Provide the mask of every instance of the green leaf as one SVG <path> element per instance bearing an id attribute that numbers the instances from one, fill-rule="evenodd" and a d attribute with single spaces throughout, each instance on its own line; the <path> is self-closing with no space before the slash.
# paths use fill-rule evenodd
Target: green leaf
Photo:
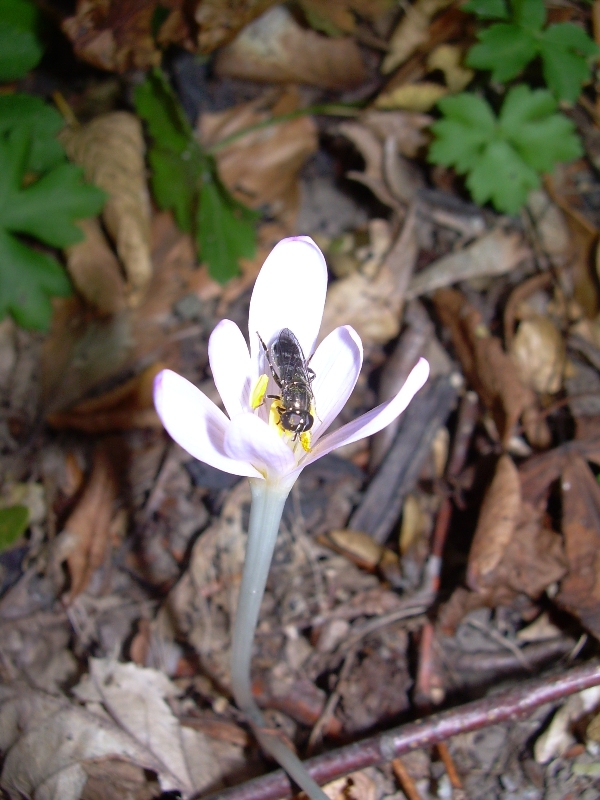
<path id="1" fill-rule="evenodd" d="M 64 270 L 55 259 L 44 253 L 31 249 L 11 234 L 0 228 L 0 319 L 10 312 L 20 326 L 46 331 L 50 323 L 52 312 L 49 296 L 68 296 L 71 291 L 70 283 Z"/>
<path id="2" fill-rule="evenodd" d="M 542 58 L 544 78 L 547 84 L 557 97 L 574 103 L 581 92 L 581 86 L 590 80 L 591 65 L 588 60 L 593 56 L 597 56 L 600 50 L 581 28 L 571 23 L 563 23 L 550 26 L 543 34 L 539 45 Z"/>
<path id="3" fill-rule="evenodd" d="M 182 153 L 190 147 L 190 140 L 193 140 L 193 131 L 183 111 L 166 78 L 160 69 L 156 68 L 149 72 L 144 82 L 136 88 L 134 98 L 136 110 L 139 116 L 147 123 L 149 132 L 157 145 L 176 153 Z"/>
<path id="4" fill-rule="evenodd" d="M 0 553 L 9 548 L 26 530 L 29 522 L 29 512 L 27 507 L 20 505 L 16 505 L 0 509 Z"/>
<path id="5" fill-rule="evenodd" d="M 548 90 L 531 90 L 527 85 L 519 85 L 508 92 L 497 120 L 485 101 L 467 93 L 445 98 L 437 104 L 446 116 L 431 126 L 436 138 L 430 148 L 429 161 L 453 167 L 460 173 L 467 175 L 466 185 L 475 200 L 480 203 L 491 201 L 499 211 L 515 213 L 527 199 L 528 191 L 540 185 L 539 173 L 552 171 L 555 162 L 573 159 L 581 155 L 581 145 L 572 122 L 564 115 L 556 113 L 557 102 Z"/>
<path id="6" fill-rule="evenodd" d="M 0 0 L 0 81 L 13 81 L 22 77 L 40 61 L 44 49 L 39 35 L 40 17 L 38 10 L 35 5 L 27 0 Z"/>
<path id="7" fill-rule="evenodd" d="M 481 204 L 491 200 L 497 209 L 512 214 L 517 213 L 525 201 L 529 192 L 539 186 L 540 178 L 536 171 L 526 165 L 509 143 L 504 141 L 495 141 L 490 143 L 467 179 L 466 184 L 476 202 Z"/>
<path id="8" fill-rule="evenodd" d="M 544 0 L 512 0 L 512 4 L 514 20 L 517 24 L 533 32 L 537 32 L 541 30 L 546 20 L 546 10 Z"/>
<path id="9" fill-rule="evenodd" d="M 238 258 L 252 258 L 255 251 L 255 234 L 254 225 L 257 215 L 232 199 L 225 191 L 214 174 L 208 171 L 204 172 L 200 194 L 197 218 L 197 241 L 201 258 L 210 265 L 210 275 L 223 284 L 239 273 Z"/>
<path id="10" fill-rule="evenodd" d="M 13 94 L 9 95 L 0 95 L 0 136 L 16 126 L 27 130 L 31 139 L 31 147 L 26 170 L 39 173 L 43 172 L 65 160 L 64 149 L 56 138 L 56 134 L 64 127 L 64 120 L 57 110 L 44 102 L 41 98 L 26 94 Z"/>
<path id="11" fill-rule="evenodd" d="M 511 24 L 499 23 L 478 34 L 479 43 L 473 46 L 469 51 L 466 58 L 466 64 L 472 68 L 492 71 L 492 80 L 498 82 L 506 82 L 517 76 L 537 54 L 538 50 L 537 42 L 531 33 L 516 25 Z"/>
<path id="12" fill-rule="evenodd" d="M 74 221 L 98 213 L 104 204 L 105 194 L 98 188 L 84 183 L 82 170 L 74 165 L 62 163 L 48 171 L 39 179 L 23 188 L 23 180 L 29 161 L 30 148 L 26 129 L 17 126 L 6 134 L 0 134 L 0 318 L 8 312 L 22 325 L 42 330 L 47 328 L 51 315 L 50 296 L 70 294 L 70 284 L 63 269 L 53 258 L 30 247 L 12 234 L 17 233 L 27 234 L 55 247 L 63 247 L 82 239 L 82 233 Z"/>
<path id="13" fill-rule="evenodd" d="M 472 13 L 482 19 L 499 19 L 503 20 L 508 19 L 509 15 L 507 5 L 505 0 L 471 0 L 462 6 L 463 11 Z"/>
<path id="14" fill-rule="evenodd" d="M 153 69 L 135 92 L 136 111 L 146 122 L 153 141 L 148 157 L 152 171 L 151 184 L 156 201 L 161 208 L 173 210 L 179 228 L 194 233 L 200 256 L 208 265 L 210 275 L 222 283 L 239 273 L 238 259 L 243 257 L 251 258 L 255 251 L 255 237 L 254 224 L 258 216 L 234 200 L 218 179 L 214 160 L 204 153 L 196 139 L 177 98 L 160 69 Z"/>

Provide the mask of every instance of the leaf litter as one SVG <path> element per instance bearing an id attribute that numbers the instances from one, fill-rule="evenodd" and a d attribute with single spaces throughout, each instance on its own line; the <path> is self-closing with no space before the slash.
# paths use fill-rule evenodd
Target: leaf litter
<path id="1" fill-rule="evenodd" d="M 416 2 L 403 11 L 386 2 L 301 2 L 293 9 L 268 3 L 204 2 L 132 4 L 80 2 L 62 24 L 78 57 L 121 76 L 115 99 L 66 129 L 52 107 L 26 94 L 3 94 L 0 116 L 38 125 L 2 223 L 28 269 L 44 269 L 49 282 L 14 317 L 53 320 L 47 337 L 0 321 L 0 712 L 1 788 L 11 797 L 198 797 L 269 771 L 230 693 L 229 657 L 250 502 L 248 484 L 193 460 L 163 434 L 150 397 L 153 378 L 164 365 L 179 370 L 218 402 L 208 364 L 208 335 L 224 316 L 245 325 L 252 282 L 271 247 L 285 235 L 312 235 L 325 252 L 332 272 L 322 334 L 351 323 L 365 344 L 365 367 L 338 425 L 385 400 L 423 353 L 432 362 L 432 385 L 402 425 L 307 467 L 288 502 L 261 612 L 253 662 L 253 690 L 268 718 L 306 756 L 417 718 L 441 702 L 479 697 L 502 681 L 514 681 L 597 657 L 600 632 L 599 546 L 600 344 L 596 254 L 599 219 L 593 203 L 596 117 L 556 117 L 554 100 L 511 90 L 477 154 L 452 152 L 445 127 L 421 111 L 428 86 L 447 96 L 446 128 L 458 125 L 471 59 L 463 60 L 473 35 L 466 14 L 442 2 Z M 598 697 L 592 691 L 514 722 L 454 736 L 439 750 L 426 746 L 380 766 L 356 771 L 325 788 L 331 798 L 454 797 L 596 797 Z M 519 186 L 538 187 L 528 163 L 579 154 L 571 134 L 580 128 L 587 152 L 530 194 L 522 214 L 509 217 L 470 204 L 450 163 L 471 182 L 476 199 L 490 194 L 477 180 L 478 159 L 492 161 L 501 126 L 519 154 L 515 174 L 497 189 L 512 202 Z M 55 208 L 47 220 L 31 211 L 54 169 L 82 193 L 77 209 Z M 47 300 L 68 291 L 39 242 L 62 248 L 76 295 Z M 66 152 L 108 196 L 100 219 L 100 195 L 82 185 L 53 136 L 59 129 Z M 215 55 L 213 72 L 183 49 L 162 60 L 167 44 Z M 558 131 L 552 151 L 535 150 L 538 125 Z M 282 287 L 282 302 L 307 303 L 310 288 Z M 332 200 L 306 210 L 318 180 Z M 432 129 L 441 155 L 435 168 L 425 160 Z M 86 107 L 79 84 L 67 90 L 74 108 Z M 335 120 L 328 108 L 342 102 L 352 120 Z M 2 148 L 16 154 L 19 143 L 2 129 Z M 526 99 L 539 103 L 537 119 L 524 119 Z M 143 78 L 130 71 L 159 66 Z"/>

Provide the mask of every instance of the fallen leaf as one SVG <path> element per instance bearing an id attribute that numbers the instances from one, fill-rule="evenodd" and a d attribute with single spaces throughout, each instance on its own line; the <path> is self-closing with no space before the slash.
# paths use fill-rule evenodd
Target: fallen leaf
<path id="1" fill-rule="evenodd" d="M 356 272 L 334 283 L 328 291 L 320 334 L 321 339 L 341 324 L 351 324 L 366 343 L 384 343 L 395 337 L 399 333 L 407 286 L 416 262 L 418 247 L 416 232 L 416 215 L 413 208 L 407 215 L 402 231 L 390 249 L 374 279 Z"/>
<path id="2" fill-rule="evenodd" d="M 548 446 L 550 439 L 549 432 L 538 412 L 534 393 L 522 384 L 518 377 L 513 363 L 503 349 L 499 338 L 491 336 L 482 322 L 480 313 L 469 304 L 461 293 L 451 289 L 438 289 L 432 298 L 441 321 L 450 329 L 455 350 L 460 360 L 466 377 L 492 415 L 502 441 L 505 445 L 513 434 L 516 423 L 523 415 L 523 423 L 531 443 L 541 447 Z"/>
<path id="3" fill-rule="evenodd" d="M 119 757 L 132 764 L 158 773 L 161 768 L 161 761 L 105 715 L 95 714 L 60 697 L 18 683 L 0 685 L 0 747 L 4 756 L 0 785 L 13 797 L 59 798 L 63 800 L 79 800 L 87 781 L 86 763 L 98 761 L 107 757 Z"/>
<path id="4" fill-rule="evenodd" d="M 535 599 L 541 595 L 547 587 L 563 577 L 565 568 L 561 539 L 556 533 L 543 527 L 541 523 L 541 512 L 522 500 L 519 473 L 509 455 L 502 455 L 498 462 L 493 480 L 484 498 L 469 555 L 467 571 L 467 581 L 470 588 L 485 596 L 488 602 L 508 602 L 518 593 L 524 593 Z"/>
<path id="5" fill-rule="evenodd" d="M 163 44 L 174 43 L 191 45 L 190 35 L 182 9 L 183 3 L 179 0 L 104 0 L 78 0 L 74 16 L 66 18 L 61 25 L 63 31 L 73 43 L 75 54 L 83 60 L 101 69 L 122 72 L 132 68 L 142 69 L 160 64 L 162 56 L 156 42 Z M 158 7 L 168 10 L 169 14 L 155 37 L 152 30 L 155 14 Z"/>
<path id="6" fill-rule="evenodd" d="M 150 254 L 150 203 L 146 180 L 146 169 L 144 159 L 145 147 L 141 124 L 138 118 L 127 112 L 118 111 L 98 116 L 82 128 L 65 128 L 60 137 L 70 158 L 83 167 L 86 179 L 104 189 L 109 195 L 103 211 L 103 219 L 108 232 L 115 242 L 117 252 L 128 280 L 129 300 L 132 305 L 138 305 L 152 277 L 152 264 Z"/>
<path id="7" fill-rule="evenodd" d="M 394 139 L 398 152 L 409 158 L 414 158 L 422 148 L 426 146 L 428 139 L 426 130 L 434 120 L 429 115 L 405 111 L 386 111 L 368 110 L 360 118 L 361 123 L 373 132 L 384 143 L 390 136 Z"/>
<path id="8" fill-rule="evenodd" d="M 52 427 L 60 429 L 64 428 L 79 430 L 89 433 L 101 433 L 138 428 L 160 428 L 161 424 L 154 408 L 153 397 L 153 387 L 154 377 L 166 366 L 160 362 L 152 365 L 138 375 L 112 390 L 92 399 L 82 401 L 66 411 L 54 412 L 47 416 L 47 421 Z"/>
<path id="9" fill-rule="evenodd" d="M 29 513 L 27 507 L 20 505 L 14 505 L 0 509 L 0 552 L 2 552 L 11 546 L 26 530 L 29 522 Z"/>
<path id="10" fill-rule="evenodd" d="M 470 82 L 474 76 L 473 70 L 466 68 L 462 66 L 463 56 L 463 49 L 457 45 L 443 44 L 435 48 L 429 55 L 427 62 L 428 69 L 432 71 L 438 69 L 443 72 L 446 85 L 451 93 L 457 93 L 463 90 Z"/>
<path id="11" fill-rule="evenodd" d="M 219 47 L 227 44 L 237 35 L 240 30 L 262 14 L 280 0 L 245 0 L 241 3 L 237 0 L 203 0 L 196 4 L 194 18 L 198 26 L 197 40 L 200 51 L 204 53 L 210 53 Z"/>
<path id="12" fill-rule="evenodd" d="M 102 314 L 112 314 L 126 308 L 126 286 L 118 260 L 109 245 L 97 218 L 91 218 L 77 222 L 85 237 L 83 241 L 72 246 L 66 250 L 68 272 L 79 294 Z"/>
<path id="13" fill-rule="evenodd" d="M 381 93 L 375 100 L 375 107 L 382 110 L 397 109 L 418 112 L 426 112 L 431 110 L 441 98 L 448 94 L 449 89 L 438 83 L 429 80 L 401 85 L 388 92 Z"/>
<path id="14" fill-rule="evenodd" d="M 484 276 L 488 277 L 509 273 L 520 263 L 530 256 L 530 250 L 524 245 L 521 235 L 514 233 L 508 233 L 499 228 L 495 228 L 464 248 L 438 259 L 414 276 L 409 285 L 408 296 L 412 298 L 458 282 Z"/>
<path id="15" fill-rule="evenodd" d="M 69 603 L 85 589 L 93 573 L 104 561 L 107 550 L 110 546 L 111 522 L 114 512 L 113 505 L 117 495 L 117 487 L 112 465 L 105 449 L 98 446 L 95 453 L 91 476 L 77 505 L 66 521 L 61 535 L 65 541 L 61 554 L 66 557 L 71 583 L 65 602 Z"/>
<path id="16" fill-rule="evenodd" d="M 301 6 L 309 24 L 314 28 L 325 33 L 330 36 L 339 36 L 343 34 L 356 34 L 357 30 L 356 16 L 373 21 L 387 12 L 393 5 L 393 0 L 301 0 Z"/>
<path id="17" fill-rule="evenodd" d="M 563 755 L 576 740 L 571 732 L 573 723 L 596 708 L 600 700 L 600 688 L 595 686 L 573 695 L 567 699 L 559 710 L 554 715 L 548 727 L 535 742 L 533 748 L 535 760 L 538 764 L 544 764 Z"/>
<path id="18" fill-rule="evenodd" d="M 564 340 L 560 332 L 549 318 L 536 314 L 533 318 L 521 321 L 510 347 L 510 355 L 524 384 L 539 393 L 555 394 L 561 389 L 566 366 L 566 350 Z"/>
<path id="19" fill-rule="evenodd" d="M 282 6 L 276 6 L 245 27 L 235 40 L 217 53 L 214 66 L 217 75 L 256 81 L 284 83 L 299 83 L 337 90 L 356 88 L 366 79 L 366 71 L 356 42 L 351 38 L 335 39 L 326 38 L 311 30 L 305 30 L 298 25 L 289 11 Z"/>
<path id="20" fill-rule="evenodd" d="M 384 153 L 383 144 L 373 131 L 358 122 L 344 122 L 339 127 L 339 132 L 351 141 L 359 151 L 365 161 L 365 169 L 361 171 L 348 171 L 347 177 L 359 182 L 368 187 L 382 203 L 395 210 L 401 210 L 401 205 L 398 199 L 391 192 L 386 182 L 384 174 Z"/>
<path id="21" fill-rule="evenodd" d="M 297 119 L 266 126 L 247 134 L 217 151 L 216 156 L 220 179 L 237 199 L 255 209 L 267 205 L 271 216 L 283 221 L 288 232 L 293 232 L 300 201 L 298 174 L 305 162 L 318 148 L 317 128 L 312 117 L 305 116 Z M 198 125 L 202 144 L 207 148 L 219 141 L 247 127 L 265 122 L 271 118 L 298 109 L 299 97 L 296 90 L 288 89 L 270 110 L 264 110 L 265 102 L 261 100 L 239 105 L 222 112 L 201 114 Z"/>
<path id="22" fill-rule="evenodd" d="M 121 663 L 108 659 L 90 659 L 90 672 L 74 690 L 74 694 L 93 709 L 99 703 L 118 724 L 126 732 L 148 752 L 159 766 L 157 770 L 162 791 L 179 790 L 185 798 L 200 792 L 221 779 L 220 768 L 211 751 L 207 737 L 202 732 L 181 726 L 166 700 L 175 697 L 180 693 L 168 677 L 158 670 L 140 667 L 132 663 Z"/>
<path id="23" fill-rule="evenodd" d="M 357 771 L 324 785 L 323 790 L 330 800 L 375 800 L 377 794 L 375 782 L 368 775 L 361 771 Z"/>
<path id="24" fill-rule="evenodd" d="M 600 637 L 600 487 L 594 475 L 583 457 L 572 453 L 563 470 L 561 480 L 562 506 L 562 530 L 565 542 L 568 573 L 562 582 L 555 601 L 579 618 L 583 625 L 597 637 Z"/>
<path id="25" fill-rule="evenodd" d="M 389 51 L 382 64 L 381 68 L 382 74 L 388 74 L 408 59 L 428 38 L 429 26 L 432 18 L 439 12 L 451 4 L 452 0 L 418 0 L 414 4 L 408 7 L 405 14 L 393 32 L 389 42 Z"/>

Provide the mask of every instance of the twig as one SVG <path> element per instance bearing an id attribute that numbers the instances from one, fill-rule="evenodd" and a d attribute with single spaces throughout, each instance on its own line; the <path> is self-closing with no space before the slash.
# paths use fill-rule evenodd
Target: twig
<path id="1" fill-rule="evenodd" d="M 590 687 L 600 685 L 600 665 L 597 661 L 559 673 L 524 682 L 510 690 L 439 713 L 425 719 L 407 724 L 308 760 L 304 763 L 312 777 L 322 785 L 354 771 L 387 762 L 409 751 L 434 745 L 460 733 L 476 730 L 505 721 L 525 718 L 541 705 L 558 701 L 565 697 Z M 277 770 L 272 773 L 226 790 L 210 795 L 210 800 L 274 800 L 291 797 L 295 790 L 283 770 Z"/>
<path id="2" fill-rule="evenodd" d="M 392 767 L 404 793 L 409 800 L 423 800 L 412 778 L 400 758 L 396 758 L 392 760 Z"/>
<path id="3" fill-rule="evenodd" d="M 437 752 L 445 767 L 448 777 L 453 788 L 461 790 L 463 789 L 462 783 L 451 755 L 447 746 L 444 742 L 437 743 Z"/>

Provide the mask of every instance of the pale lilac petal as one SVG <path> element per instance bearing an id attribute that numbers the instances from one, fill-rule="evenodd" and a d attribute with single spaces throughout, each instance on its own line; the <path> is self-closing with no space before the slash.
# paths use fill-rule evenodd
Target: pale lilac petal
<path id="1" fill-rule="evenodd" d="M 325 338 L 318 347 L 309 365 L 315 371 L 315 378 L 312 387 L 315 399 L 316 416 L 312 432 L 314 441 L 324 433 L 343 408 L 354 388 L 362 366 L 362 343 L 357 333 L 349 326 L 343 326 L 336 329 Z"/>
<path id="2" fill-rule="evenodd" d="M 337 448 L 374 434 L 385 427 L 404 411 L 414 396 L 423 386 L 429 376 L 429 363 L 422 357 L 409 375 L 406 382 L 395 397 L 319 440 L 311 451 L 302 461 L 303 467 Z"/>
<path id="3" fill-rule="evenodd" d="M 234 418 L 229 425 L 226 432 L 224 445 L 227 453 L 234 459 L 250 462 L 264 477 L 273 480 L 285 475 L 296 467 L 296 462 L 292 451 L 274 429 L 258 417 L 250 413 L 245 413 Z"/>
<path id="4" fill-rule="evenodd" d="M 227 429 L 231 423 L 225 414 L 205 395 L 190 382 L 171 370 L 163 370 L 156 377 L 154 383 L 154 401 L 157 412 L 166 430 L 176 442 L 194 457 L 212 466 L 232 474 L 251 477 L 261 477 L 255 468 L 245 460 L 232 457 L 225 452 L 224 441 Z"/>
<path id="5" fill-rule="evenodd" d="M 209 339 L 208 352 L 213 378 L 228 415 L 232 418 L 241 412 L 249 410 L 250 378 L 250 357 L 247 344 L 238 326 L 232 321 L 224 319 L 214 329 Z"/>
<path id="6" fill-rule="evenodd" d="M 291 237 L 278 243 L 267 258 L 256 280 L 249 308 L 249 333 L 251 354 L 254 366 L 258 364 L 258 357 L 262 352 L 256 333 L 257 331 L 268 346 L 276 336 L 283 328 L 290 328 L 300 343 L 306 359 L 312 354 L 322 320 L 327 284 L 327 269 L 324 257 L 317 245 L 308 237 Z"/>

